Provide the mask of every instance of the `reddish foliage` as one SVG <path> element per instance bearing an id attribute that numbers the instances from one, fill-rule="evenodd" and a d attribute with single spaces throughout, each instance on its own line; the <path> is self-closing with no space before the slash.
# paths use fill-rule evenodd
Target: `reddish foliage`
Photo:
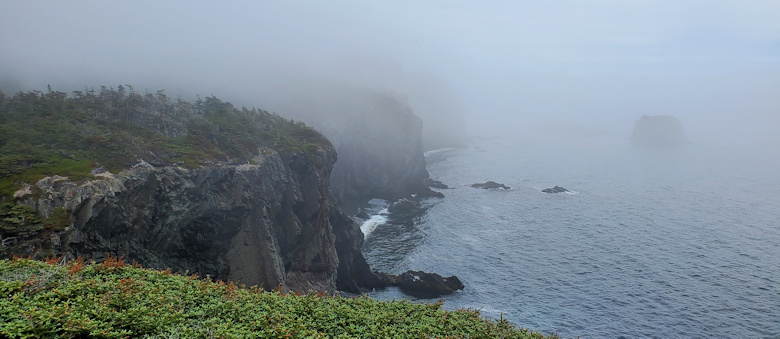
<path id="1" fill-rule="evenodd" d="M 123 259 L 124 257 L 125 256 L 118 257 L 114 257 L 109 254 L 106 258 L 100 265 L 101 268 L 106 269 L 115 269 L 125 267 L 126 265 Z"/>
<path id="2" fill-rule="evenodd" d="M 81 271 L 85 266 L 84 258 L 83 257 L 79 257 L 74 260 L 68 262 L 67 267 L 70 275 L 71 274 L 72 275 L 76 273 Z"/>
<path id="3" fill-rule="evenodd" d="M 60 257 L 57 257 L 55 256 L 45 259 L 45 262 L 51 265 L 57 265 L 58 263 L 63 261 L 64 257 L 64 255 Z"/>

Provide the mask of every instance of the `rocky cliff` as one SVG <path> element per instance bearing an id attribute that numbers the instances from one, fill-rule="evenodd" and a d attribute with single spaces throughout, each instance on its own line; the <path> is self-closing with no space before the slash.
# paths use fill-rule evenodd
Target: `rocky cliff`
<path id="1" fill-rule="evenodd" d="M 255 157 L 256 164 L 232 165 L 215 165 L 192 169 L 168 166 L 157 168 L 147 165 L 125 170 L 117 174 L 103 173 L 100 178 L 80 184 L 59 176 L 48 177 L 17 192 L 15 198 L 18 204 L 32 206 L 45 217 L 59 206 L 71 211 L 72 224 L 52 237 L 55 252 L 98 259 L 108 255 L 125 257 L 151 267 L 184 270 L 223 279 L 231 279 L 250 285 L 262 285 L 268 288 L 283 287 L 300 291 L 314 290 L 335 291 L 338 262 L 329 221 L 328 180 L 331 168 L 336 159 L 335 151 L 331 148 L 311 153 L 273 153 Z"/>
<path id="2" fill-rule="evenodd" d="M 428 176 L 423 152 L 422 121 L 414 113 L 405 96 L 378 90 L 361 90 L 336 86 L 327 88 L 313 88 L 292 94 L 287 101 L 277 105 L 284 114 L 303 121 L 321 131 L 333 144 L 339 156 L 331 178 L 331 193 L 341 205 L 359 204 L 373 198 L 396 200 L 413 194 L 424 195 L 439 195 L 429 189 L 424 181 Z"/>
<path id="3" fill-rule="evenodd" d="M 353 292 L 400 283 L 400 278 L 372 272 L 362 255 L 363 235 L 355 221 L 333 203 L 334 196 L 342 202 L 379 197 L 395 199 L 413 194 L 434 194 L 423 182 L 428 176 L 422 151 L 421 123 L 402 98 L 388 94 L 362 92 L 325 108 L 343 113 L 338 119 L 318 121 L 334 140 L 334 144 L 312 129 L 261 110 L 238 109 L 213 97 L 192 104 L 179 100 L 173 103 L 162 91 L 144 96 L 120 88 L 116 91 L 102 87 L 100 92 L 75 93 L 72 98 L 60 92 L 19 94 L 1 104 L 0 159 L 0 254 L 42 257 L 64 254 L 98 260 L 112 254 L 151 268 L 167 268 L 273 288 L 326 291 L 343 290 Z"/>
<path id="4" fill-rule="evenodd" d="M 22 255 L 39 258 L 57 255 L 99 260 L 109 254 L 150 267 L 208 275 L 272 289 L 278 286 L 299 291 L 335 291 L 338 261 L 330 218 L 329 179 L 337 154 L 331 143 L 315 130 L 261 110 L 238 109 L 213 97 L 193 103 L 170 99 L 162 92 L 143 95 L 121 86 L 116 90 L 102 87 L 100 91 L 76 92 L 71 96 L 56 91 L 20 93 L 0 102 L 0 256 Z"/>
<path id="5" fill-rule="evenodd" d="M 323 131 L 334 144 L 339 155 L 339 160 L 336 164 L 331 179 L 331 191 L 339 201 L 366 200 L 377 197 L 389 200 L 396 200 L 414 194 L 430 195 L 434 193 L 423 183 L 428 176 L 423 152 L 422 131 L 422 121 L 413 113 L 411 108 L 403 99 L 384 94 L 372 93 L 365 96 L 365 111 L 344 128 Z"/>

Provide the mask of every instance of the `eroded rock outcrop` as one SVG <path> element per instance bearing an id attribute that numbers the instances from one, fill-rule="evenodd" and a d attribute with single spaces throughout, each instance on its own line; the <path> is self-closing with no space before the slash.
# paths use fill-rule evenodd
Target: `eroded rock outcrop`
<path id="1" fill-rule="evenodd" d="M 315 152 L 272 153 L 255 157 L 255 164 L 235 165 L 212 165 L 194 169 L 142 166 L 125 170 L 117 174 L 103 173 L 99 179 L 78 183 L 62 177 L 51 177 L 37 182 L 30 193 L 16 196 L 17 203 L 32 206 L 44 217 L 58 206 L 72 212 L 72 225 L 52 237 L 55 252 L 98 259 L 107 255 L 124 256 L 127 261 L 135 260 L 145 266 L 194 272 L 214 278 L 235 280 L 248 285 L 262 285 L 267 289 L 279 287 L 298 291 L 335 291 L 338 261 L 329 219 L 331 210 L 328 194 L 328 178 L 337 154 L 332 148 L 320 148 Z"/>

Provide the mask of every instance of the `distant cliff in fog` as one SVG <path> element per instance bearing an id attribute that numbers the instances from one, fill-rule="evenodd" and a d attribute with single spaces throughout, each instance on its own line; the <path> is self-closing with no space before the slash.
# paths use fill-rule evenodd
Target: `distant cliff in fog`
<path id="1" fill-rule="evenodd" d="M 667 115 L 661 115 L 651 116 L 643 115 L 635 124 L 631 139 L 633 144 L 644 148 L 667 149 L 681 147 L 689 143 L 685 135 L 682 125 L 676 117 Z"/>

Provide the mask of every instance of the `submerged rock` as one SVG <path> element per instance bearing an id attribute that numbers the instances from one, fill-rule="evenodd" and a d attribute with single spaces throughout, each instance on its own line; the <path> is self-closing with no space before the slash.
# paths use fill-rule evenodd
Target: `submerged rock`
<path id="1" fill-rule="evenodd" d="M 569 192 L 568 190 L 562 187 L 558 186 L 554 186 L 553 188 L 547 188 L 542 190 L 542 192 L 547 193 L 562 193 Z"/>
<path id="2" fill-rule="evenodd" d="M 500 183 L 497 183 L 493 181 L 488 181 L 484 183 L 476 183 L 471 185 L 471 186 L 476 188 L 491 189 L 510 189 L 510 187 Z"/>
<path id="3" fill-rule="evenodd" d="M 412 271 L 410 270 L 400 275 L 398 285 L 399 289 L 404 293 L 419 298 L 436 298 L 463 289 L 464 286 L 457 276 L 443 277 L 435 273 L 428 273 L 420 271 Z"/>

